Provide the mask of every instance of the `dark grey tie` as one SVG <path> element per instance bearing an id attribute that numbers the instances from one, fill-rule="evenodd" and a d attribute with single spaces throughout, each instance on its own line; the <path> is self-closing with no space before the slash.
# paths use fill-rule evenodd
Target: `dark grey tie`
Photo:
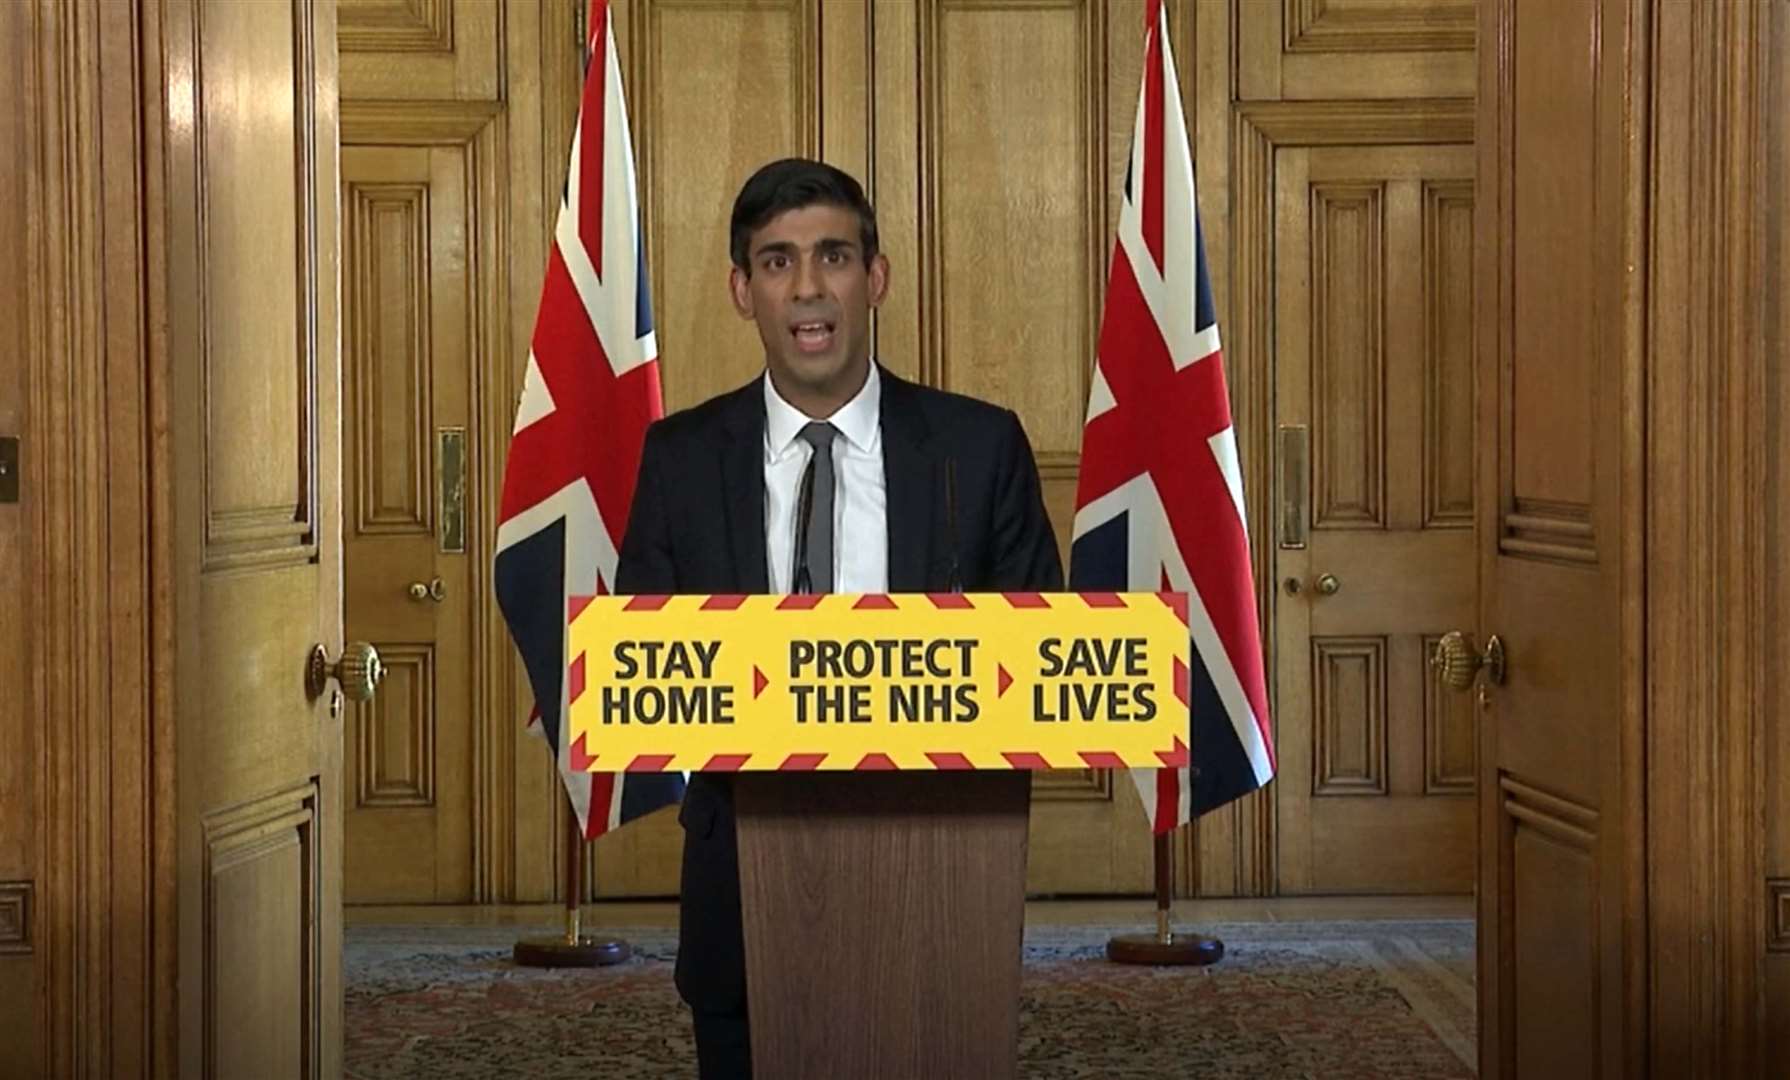
<path id="1" fill-rule="evenodd" d="M 834 592 L 834 535 L 835 468 L 831 447 L 839 431 L 829 423 L 816 421 L 806 425 L 799 436 L 814 448 L 808 468 L 812 483 L 808 517 L 805 530 L 806 546 L 803 560 L 808 570 L 808 587 L 814 593 Z"/>

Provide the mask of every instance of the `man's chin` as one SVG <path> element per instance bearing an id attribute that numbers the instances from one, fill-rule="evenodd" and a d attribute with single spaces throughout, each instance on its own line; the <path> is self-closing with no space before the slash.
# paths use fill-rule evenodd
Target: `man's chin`
<path id="1" fill-rule="evenodd" d="M 783 374 L 803 389 L 813 392 L 826 392 L 836 389 L 841 381 L 848 377 L 853 365 L 842 356 L 823 354 L 785 354 L 783 358 Z"/>

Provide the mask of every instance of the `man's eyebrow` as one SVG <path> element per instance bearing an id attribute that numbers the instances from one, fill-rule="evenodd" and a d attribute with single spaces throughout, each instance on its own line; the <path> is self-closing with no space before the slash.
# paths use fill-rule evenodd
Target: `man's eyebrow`
<path id="1" fill-rule="evenodd" d="M 849 252 L 857 250 L 856 242 L 848 239 L 840 238 L 822 238 L 814 246 L 819 253 L 828 254 L 842 251 Z M 792 255 L 797 252 L 797 245 L 790 241 L 774 241 L 766 243 L 754 251 L 753 258 L 759 258 L 769 254 Z"/>

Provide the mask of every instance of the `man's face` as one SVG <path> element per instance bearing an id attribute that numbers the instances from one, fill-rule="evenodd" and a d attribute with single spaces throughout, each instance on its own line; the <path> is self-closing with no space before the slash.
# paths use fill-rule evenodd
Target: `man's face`
<path id="1" fill-rule="evenodd" d="M 870 311 L 881 303 L 887 288 L 888 262 L 880 253 L 866 265 L 860 242 L 860 222 L 854 210 L 827 204 L 818 204 L 784 212 L 754 232 L 748 246 L 749 274 L 734 267 L 730 279 L 733 300 L 741 316 L 755 320 L 774 380 L 787 395 L 792 392 L 813 400 L 843 400 L 860 385 L 868 363 Z"/>

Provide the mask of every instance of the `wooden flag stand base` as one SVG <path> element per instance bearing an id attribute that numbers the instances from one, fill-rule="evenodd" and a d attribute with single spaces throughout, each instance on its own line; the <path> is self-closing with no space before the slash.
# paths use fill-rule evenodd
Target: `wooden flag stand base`
<path id="1" fill-rule="evenodd" d="M 521 939 L 513 946 L 513 958 L 519 966 L 554 968 L 608 966 L 626 961 L 633 953 L 625 939 L 581 934 L 582 858 L 584 840 L 579 830 L 576 813 L 568 813 L 569 844 L 565 880 L 565 931 L 561 937 Z"/>
<path id="2" fill-rule="evenodd" d="M 1170 914 L 1172 887 L 1170 833 L 1156 834 L 1154 854 L 1157 909 L 1157 930 L 1155 934 L 1127 934 L 1114 936 L 1107 942 L 1106 957 L 1113 963 L 1156 966 L 1175 965 L 1207 966 L 1223 958 L 1225 948 L 1219 939 L 1194 933 L 1176 934 L 1171 929 Z"/>

